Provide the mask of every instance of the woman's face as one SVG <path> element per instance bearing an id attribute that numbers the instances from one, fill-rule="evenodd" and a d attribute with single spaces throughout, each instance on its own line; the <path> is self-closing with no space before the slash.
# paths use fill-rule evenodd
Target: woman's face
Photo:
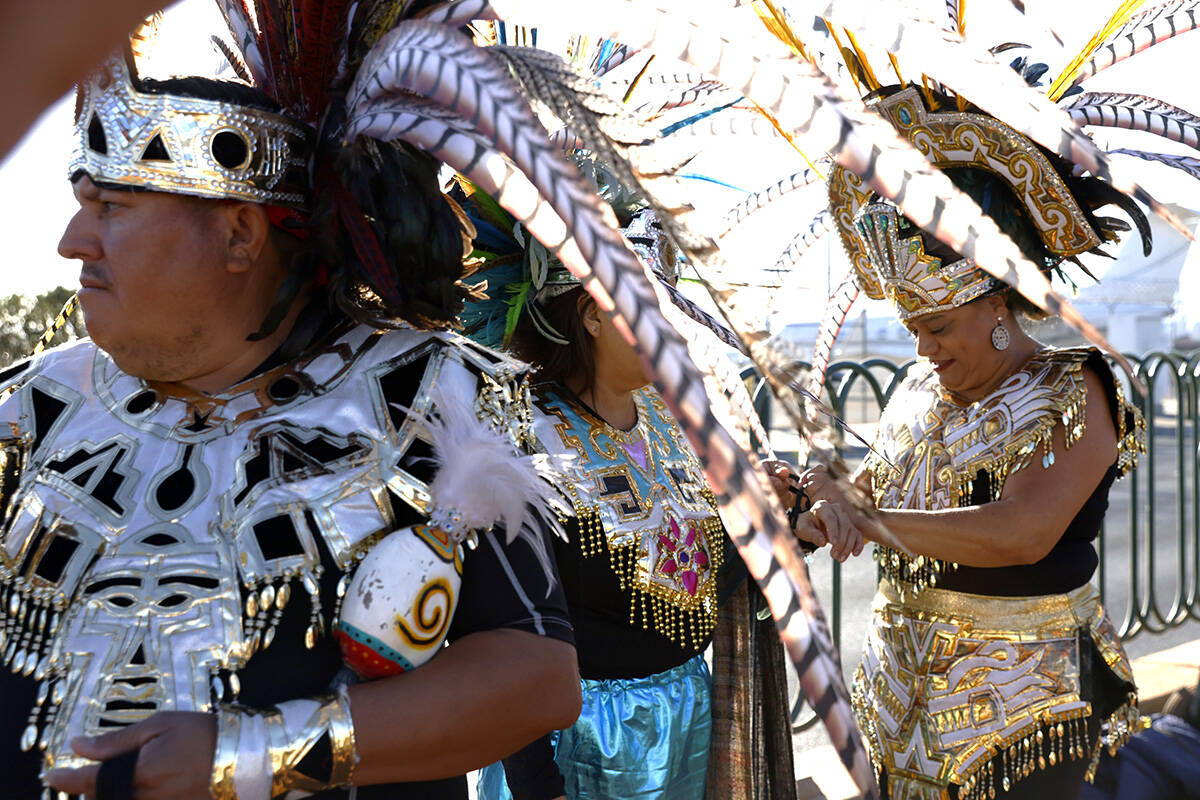
<path id="1" fill-rule="evenodd" d="M 585 328 L 592 337 L 595 372 L 594 380 L 616 391 L 631 391 L 642 387 L 650 382 L 645 373 L 640 357 L 615 326 L 608 314 L 602 313 L 590 297 L 581 302 L 581 311 Z"/>
<path id="2" fill-rule="evenodd" d="M 1007 361 L 1004 351 L 998 351 L 992 346 L 991 333 L 1000 318 L 1012 337 L 1018 334 L 1011 315 L 999 295 L 991 295 L 949 310 L 912 319 L 904 324 L 915 340 L 917 355 L 932 362 L 942 387 L 966 396 L 989 387 L 998 372 L 1005 369 Z"/>

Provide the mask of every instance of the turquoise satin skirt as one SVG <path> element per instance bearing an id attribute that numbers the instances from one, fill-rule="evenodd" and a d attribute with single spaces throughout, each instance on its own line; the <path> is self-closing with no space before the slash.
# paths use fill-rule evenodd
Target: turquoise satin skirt
<path id="1" fill-rule="evenodd" d="M 671 670 L 641 679 L 582 680 L 583 705 L 578 722 L 558 734 L 555 759 L 564 778 L 567 800 L 700 800 L 704 799 L 711 729 L 711 676 L 702 654 Z M 480 770 L 478 800 L 511 800 L 501 763 Z"/>

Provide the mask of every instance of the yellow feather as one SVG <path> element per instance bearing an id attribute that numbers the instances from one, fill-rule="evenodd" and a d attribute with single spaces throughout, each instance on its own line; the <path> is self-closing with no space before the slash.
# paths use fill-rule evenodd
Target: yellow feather
<path id="1" fill-rule="evenodd" d="M 73 293 L 63 306 L 50 326 L 43 334 L 32 350 L 31 355 L 35 355 L 41 352 L 48 346 L 55 336 L 66 324 L 74 312 L 78 301 L 78 295 Z"/>
<path id="2" fill-rule="evenodd" d="M 772 34 L 791 49 L 797 55 L 806 60 L 811 60 L 808 55 L 802 43 L 791 30 L 785 18 L 771 0 L 755 0 L 752 6 L 762 22 Z"/>
<path id="3" fill-rule="evenodd" d="M 864 53 L 860 47 L 854 34 L 848 29 L 844 29 L 849 41 L 860 64 L 864 74 L 863 76 L 868 85 L 869 90 L 873 91 L 881 87 L 881 84 L 876 77 L 874 71 Z"/>
<path id="4" fill-rule="evenodd" d="M 1079 71 L 1101 45 L 1143 5 L 1144 0 L 1123 0 L 1106 24 L 1091 37 L 1084 47 L 1057 77 L 1047 92 L 1047 96 L 1053 101 L 1057 101 L 1073 82 Z"/>
<path id="5" fill-rule="evenodd" d="M 792 31 L 784 16 L 771 0 L 754 0 L 752 7 L 764 25 L 773 35 L 790 48 L 795 55 L 807 61 L 811 60 L 801 41 Z M 824 180 L 826 176 L 797 144 L 789 132 L 784 129 L 776 119 L 764 109 L 755 104 L 756 108 L 776 129 L 779 133 L 796 151 L 810 168 Z"/>
<path id="6" fill-rule="evenodd" d="M 896 57 L 894 53 L 889 52 L 888 55 L 890 61 L 898 82 L 902 87 L 906 84 L 899 69 Z"/>

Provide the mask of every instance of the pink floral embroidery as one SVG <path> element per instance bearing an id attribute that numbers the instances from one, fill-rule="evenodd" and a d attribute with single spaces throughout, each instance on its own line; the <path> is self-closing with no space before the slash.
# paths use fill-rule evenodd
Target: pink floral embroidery
<path id="1" fill-rule="evenodd" d="M 704 540 L 696 523 L 692 521 L 685 521 L 686 528 L 681 528 L 679 522 L 673 517 L 669 517 L 669 534 L 661 532 L 657 535 L 662 549 L 662 558 L 659 569 L 664 574 L 670 576 L 691 595 L 695 595 L 699 586 L 700 576 L 699 571 L 708 565 L 709 558 L 705 548 Z"/>

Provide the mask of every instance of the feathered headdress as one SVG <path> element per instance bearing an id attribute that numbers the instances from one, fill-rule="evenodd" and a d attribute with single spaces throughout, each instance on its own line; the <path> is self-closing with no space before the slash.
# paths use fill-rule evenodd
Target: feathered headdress
<path id="1" fill-rule="evenodd" d="M 507 348 L 520 318 L 528 318 L 542 336 L 558 345 L 570 343 L 547 321 L 542 310 L 545 303 L 582 284 L 545 246 L 528 234 L 523 225 L 471 183 L 460 176 L 455 193 L 462 192 L 462 204 L 477 231 L 472 257 L 481 263 L 472 275 L 483 298 L 468 303 L 459 317 L 466 335 L 489 347 Z M 718 329 L 720 324 L 695 307 L 673 288 L 680 274 L 675 250 L 645 199 L 621 185 L 602 164 L 580 157 L 581 169 L 596 182 L 598 194 L 612 207 L 621 231 L 642 262 L 689 313 L 700 315 Z"/>
<path id="2" fill-rule="evenodd" d="M 839 230 L 858 280 L 844 279 L 829 298 L 806 386 L 814 392 L 820 389 L 836 336 L 862 286 L 871 295 L 900 297 L 904 316 L 968 299 L 1005 282 L 1046 312 L 1060 313 L 1065 321 L 1112 353 L 1106 342 L 1050 285 L 1046 278 L 1069 262 L 1086 272 L 1075 256 L 1096 251 L 1130 228 L 1123 220 L 1095 213 L 1102 205 L 1117 204 L 1137 226 L 1146 253 L 1150 246 L 1149 226 L 1135 199 L 1191 239 L 1191 234 L 1134 180 L 1127 164 L 1112 156 L 1134 156 L 1170 165 L 1200 178 L 1200 161 L 1193 157 L 1120 148 L 1105 153 L 1080 127 L 1119 127 L 1153 133 L 1195 148 L 1200 119 L 1184 110 L 1139 94 L 1082 92 L 1086 80 L 1108 66 L 1196 27 L 1197 0 L 1174 0 L 1141 10 L 1142 0 L 1124 1 L 1047 89 L 1038 84 L 1048 67 L 1003 54 L 1023 45 L 1008 43 L 986 50 L 965 41 L 966 0 L 947 0 L 944 17 L 930 18 L 907 6 L 832 0 L 800 12 L 796 3 L 761 3 L 763 21 L 800 56 L 843 85 L 850 85 L 909 142 L 947 175 L 951 184 L 984 209 L 1016 248 L 1001 254 L 979 246 L 977 225 L 968 225 L 970 242 L 945 229 L 956 213 L 942 199 L 886 174 L 877 158 L 853 167 L 840 160 L 829 171 L 830 208 L 820 212 L 786 252 L 789 263 L 826 229 Z M 755 193 L 729 214 L 733 226 L 774 203 L 782 196 L 822 179 L 821 169 L 805 169 Z M 962 260 L 935 258 L 924 250 L 933 239 L 939 239 Z M 898 207 L 897 228 L 882 205 L 865 212 L 875 194 Z M 947 138 L 962 134 L 957 147 L 946 148 Z M 891 72 L 898 85 L 887 86 L 881 75 Z M 898 276 L 889 291 L 886 275 Z M 971 152 L 972 136 L 981 148 Z M 925 239 L 913 240 L 920 228 Z"/>

